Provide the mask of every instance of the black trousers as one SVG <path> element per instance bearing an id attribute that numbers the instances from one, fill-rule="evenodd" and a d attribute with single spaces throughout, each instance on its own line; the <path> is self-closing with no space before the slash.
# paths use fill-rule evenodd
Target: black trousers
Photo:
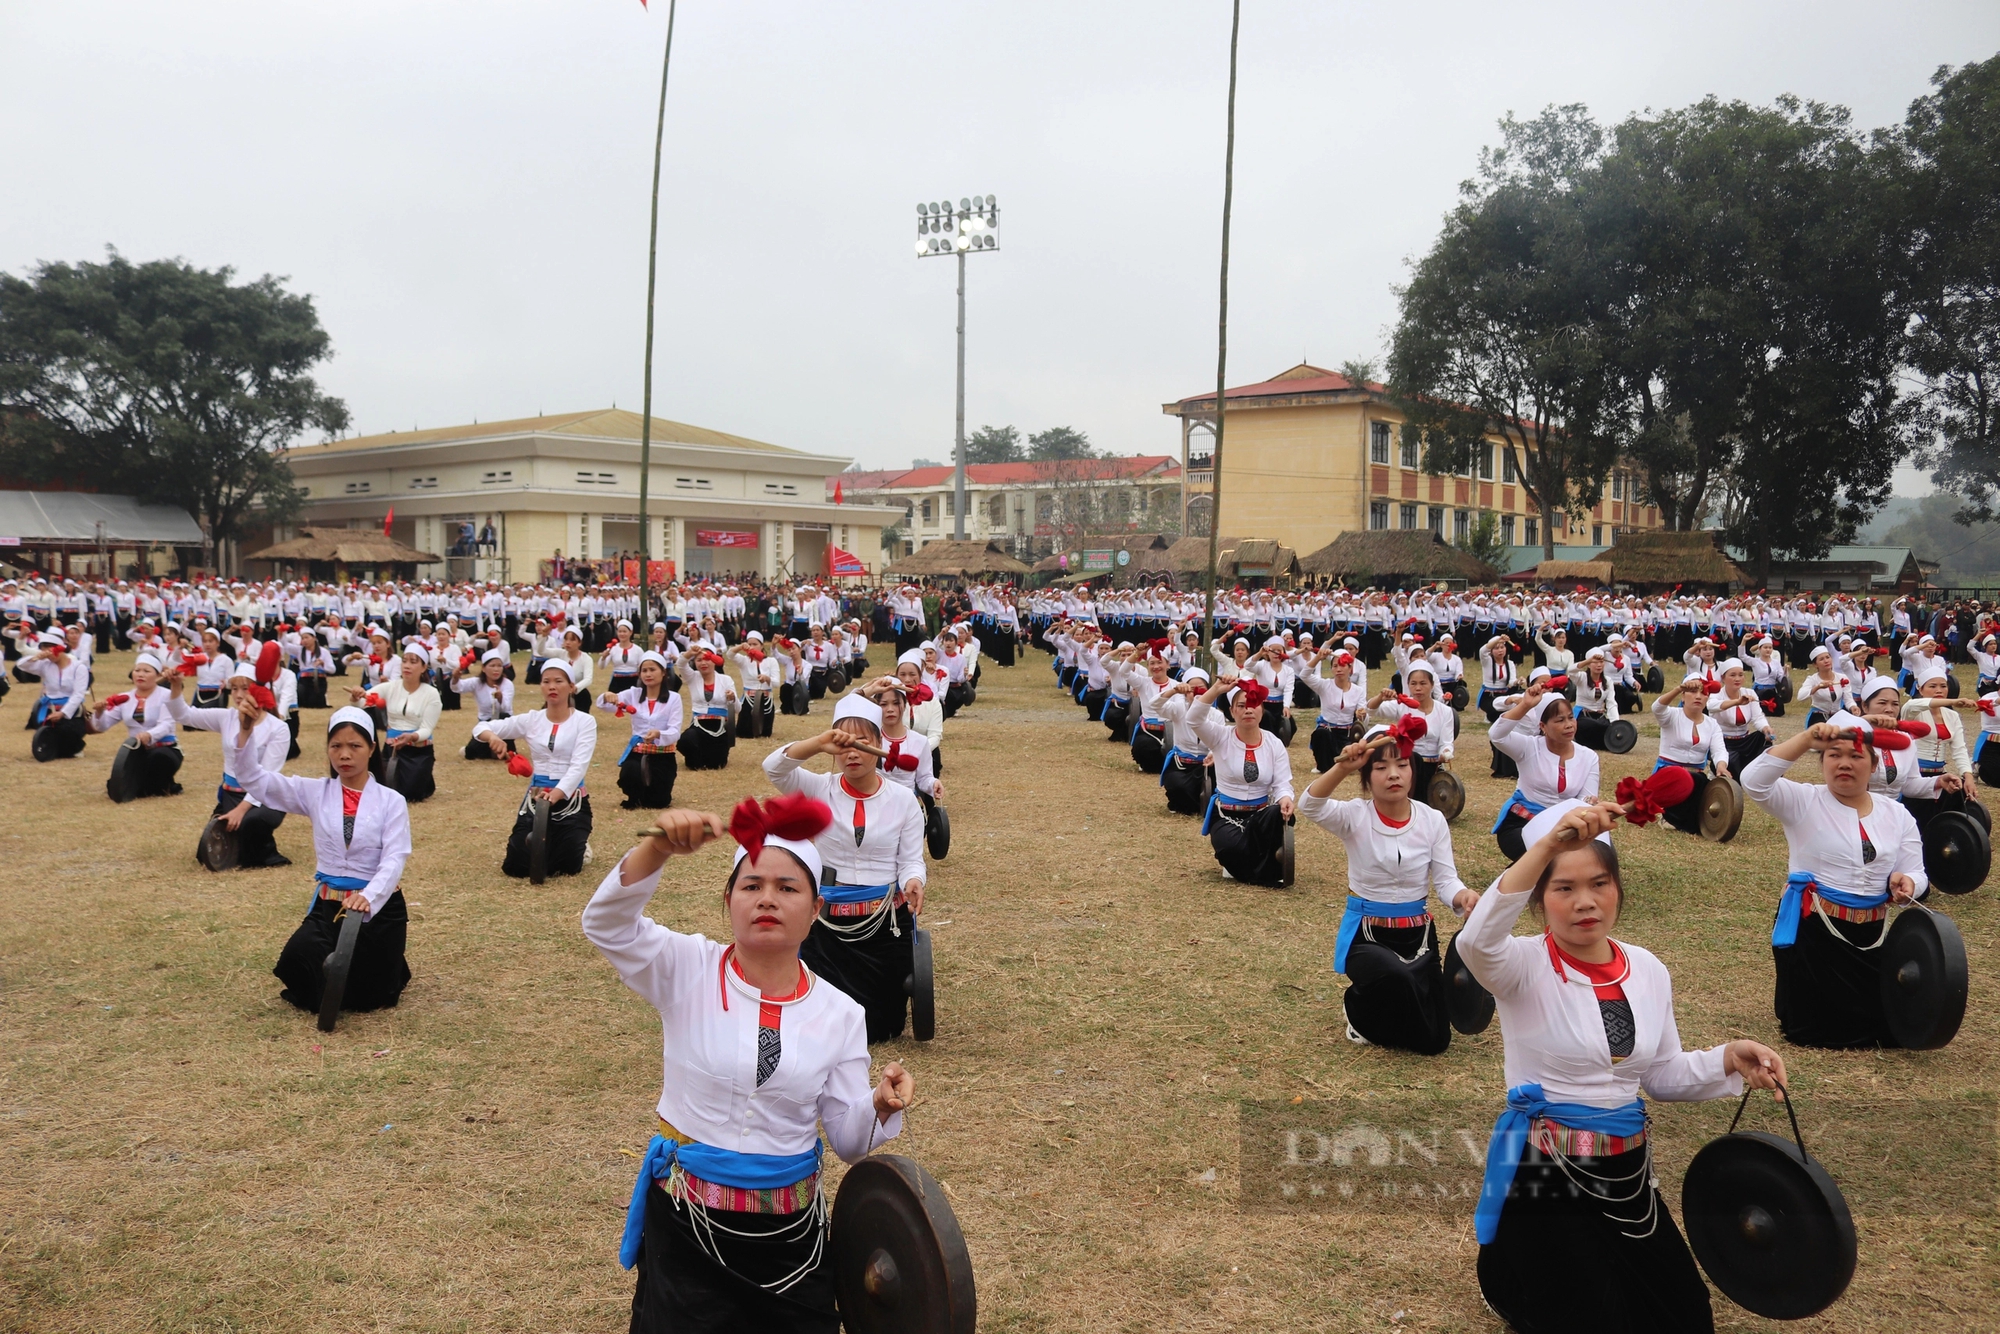
<path id="1" fill-rule="evenodd" d="M 742 696 L 737 717 L 737 735 L 742 738 L 753 738 L 773 735 L 773 726 L 776 714 L 770 690 L 748 691 Z"/>
<path id="2" fill-rule="evenodd" d="M 1162 786 L 1165 791 L 1169 812 L 1197 816 L 1203 813 L 1212 787 L 1211 768 L 1197 760 L 1187 760 L 1177 756 L 1167 761 L 1161 775 Z"/>
<path id="3" fill-rule="evenodd" d="M 698 725 L 691 725 L 682 732 L 678 745 L 680 753 L 690 770 L 726 769 L 734 742 L 734 734 L 726 725 L 720 736 L 713 736 Z"/>
<path id="4" fill-rule="evenodd" d="M 551 876 L 576 874 L 581 871 L 592 828 L 592 816 L 589 798 L 585 795 L 574 812 L 566 818 L 556 819 L 552 810 L 548 826 L 547 873 Z M 515 878 L 526 878 L 531 871 L 526 840 L 534 827 L 532 811 L 524 810 L 518 813 L 507 843 L 502 866 L 503 874 Z"/>
<path id="5" fill-rule="evenodd" d="M 397 748 L 393 782 L 388 776 L 388 748 L 378 750 L 374 761 L 378 779 L 405 797 L 408 803 L 420 803 L 434 794 L 436 789 L 434 774 L 435 754 L 433 746 L 413 746 Z"/>
<path id="6" fill-rule="evenodd" d="M 831 929 L 824 918 L 816 920 L 800 952 L 806 965 L 864 1007 L 869 1044 L 900 1036 L 906 1024 L 909 997 L 908 983 L 913 973 L 913 939 L 915 917 L 905 905 L 892 910 L 898 934 L 892 933 L 886 921 L 865 940 L 845 936 Z M 846 917 L 844 924 L 864 920 Z"/>
<path id="7" fill-rule="evenodd" d="M 1350 982 L 1343 1003 L 1349 1024 L 1372 1044 L 1428 1055 L 1438 1054 L 1450 1047 L 1451 1035 L 1440 951 L 1434 922 L 1414 927 L 1373 929 L 1373 940 L 1357 938 L 1349 945 L 1346 974 Z"/>
<path id="8" fill-rule="evenodd" d="M 181 789 L 175 778 L 185 758 L 177 745 L 144 746 L 135 751 L 126 762 L 128 775 L 136 775 L 133 785 L 134 795 L 140 797 L 171 795 L 177 794 Z"/>
<path id="9" fill-rule="evenodd" d="M 1352 741 L 1353 728 L 1323 724 L 1315 726 L 1309 738 L 1309 746 L 1314 760 L 1315 770 L 1322 773 L 1334 766 L 1340 754 Z"/>
<path id="10" fill-rule="evenodd" d="M 341 1007 L 345 1011 L 364 1011 L 395 1006 L 412 976 L 405 957 L 408 915 L 403 893 L 398 889 L 360 929 Z M 285 986 L 280 997 L 303 1010 L 317 1013 L 323 995 L 324 961 L 338 943 L 340 905 L 334 901 L 316 897 L 313 906 L 285 944 L 272 972 Z"/>

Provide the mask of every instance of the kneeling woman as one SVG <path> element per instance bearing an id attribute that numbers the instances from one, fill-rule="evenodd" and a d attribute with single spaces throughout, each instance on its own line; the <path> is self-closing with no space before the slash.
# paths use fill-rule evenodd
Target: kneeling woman
<path id="1" fill-rule="evenodd" d="M 534 802 L 549 804 L 546 865 L 549 876 L 579 873 L 588 852 L 593 817 L 585 784 L 598 737 L 595 719 L 574 707 L 574 690 L 562 658 L 545 662 L 539 684 L 545 707 L 523 714 L 475 724 L 472 736 L 485 742 L 496 758 L 506 757 L 506 741 L 524 738 L 530 753 L 524 763 L 519 756 L 509 762 L 509 772 L 530 777 L 530 786 L 523 798 L 506 847 L 501 871 L 510 877 L 527 878 L 531 869 L 527 840 L 534 827 Z"/>
<path id="2" fill-rule="evenodd" d="M 325 960 L 337 944 L 340 917 L 349 912 L 363 916 L 342 1008 L 359 1011 L 395 1006 L 412 975 L 405 959 L 408 912 L 399 882 L 412 849 L 407 803 L 401 794 L 371 779 L 370 766 L 377 745 L 373 721 L 358 707 L 338 709 L 329 719 L 327 750 L 332 777 L 307 779 L 265 770 L 248 726 L 240 727 L 232 767 L 252 798 L 272 809 L 302 815 L 312 822 L 316 861 L 315 888 L 307 914 L 285 945 L 272 973 L 286 986 L 280 997 L 304 1011 L 320 1010 Z"/>
<path id="3" fill-rule="evenodd" d="M 1187 710 L 1187 722 L 1211 752 L 1216 790 L 1209 803 L 1202 832 L 1210 838 L 1214 856 L 1229 877 L 1248 883 L 1276 886 L 1282 880 L 1279 859 L 1284 825 L 1293 817 L 1294 797 L 1288 753 L 1277 737 L 1262 727 L 1267 689 L 1254 680 L 1220 676 Z M 1227 709 L 1234 726 L 1215 715 L 1212 705 L 1217 697 L 1231 690 Z"/>
<path id="4" fill-rule="evenodd" d="M 1405 693 L 1383 690 L 1371 702 L 1377 716 L 1392 725 L 1397 719 L 1411 715 L 1422 717 L 1426 727 L 1412 754 L 1413 773 L 1411 791 L 1414 799 L 1428 804 L 1429 787 L 1439 767 L 1450 762 L 1455 754 L 1456 717 L 1449 705 L 1437 695 L 1436 675 L 1421 657 L 1413 656 L 1401 674 Z"/>
<path id="5" fill-rule="evenodd" d="M 477 675 L 459 674 L 452 684 L 453 691 L 461 695 L 470 693 L 475 697 L 476 722 L 489 722 L 510 716 L 513 711 L 515 688 L 509 673 L 511 669 L 510 659 L 505 650 L 495 647 L 482 654 Z M 490 747 L 474 735 L 468 741 L 461 752 L 468 761 L 496 758 Z M 510 740 L 500 757 L 513 753 L 514 745 Z"/>
<path id="6" fill-rule="evenodd" d="M 1518 860 L 1525 850 L 1522 832 L 1533 817 L 1559 801 L 1595 798 L 1599 795 L 1600 775 L 1597 753 L 1576 744 L 1577 724 L 1567 699 L 1548 690 L 1546 669 L 1538 668 L 1526 692 L 1494 722 L 1489 734 L 1492 745 L 1515 760 L 1518 785 L 1503 806 L 1492 830 L 1501 851 L 1511 861 Z"/>
<path id="7" fill-rule="evenodd" d="M 376 776 L 410 802 L 422 802 L 435 793 L 433 734 L 441 714 L 441 698 L 436 687 L 425 679 L 432 666 L 432 654 L 421 642 L 411 642 L 398 658 L 399 673 L 387 677 L 365 696 L 361 688 L 348 688 L 356 703 L 379 698 L 386 719 L 385 732 L 377 749 Z"/>
<path id="8" fill-rule="evenodd" d="M 1763 1089 L 1783 1086 L 1782 1058 L 1762 1044 L 1741 1039 L 1692 1053 L 1681 1049 L 1668 970 L 1648 950 L 1611 938 L 1624 897 L 1618 859 L 1608 840 L 1613 808 L 1566 802 L 1536 817 L 1527 830 L 1527 851 L 1479 901 L 1456 939 L 1460 958 L 1497 1001 L 1508 1101 L 1489 1143 L 1484 1186 L 1475 1213 L 1479 1285 L 1489 1307 L 1520 1334 L 1590 1329 L 1648 1334 L 1696 1334 L 1714 1329 L 1708 1289 L 1657 1188 L 1642 1093 L 1668 1101 L 1695 1101 L 1740 1093 L 1744 1079 Z M 1545 923 L 1543 935 L 1518 937 L 1509 934 L 1524 908 Z"/>
<path id="9" fill-rule="evenodd" d="M 638 660 L 635 685 L 616 694 L 606 693 L 598 699 L 598 707 L 631 720 L 631 737 L 620 758 L 618 785 L 626 795 L 622 809 L 670 807 L 677 773 L 676 747 L 682 732 L 682 706 L 680 697 L 666 686 L 668 665 L 664 656 L 647 649 Z"/>
<path id="10" fill-rule="evenodd" d="M 1836 714 L 1832 722 L 1818 723 L 1766 751 L 1748 765 L 1741 780 L 1747 797 L 1782 823 L 1789 848 L 1788 874 L 1771 937 L 1775 971 L 1775 1012 L 1785 1039 L 1798 1045 L 1838 1049 L 1896 1045 L 1883 1006 L 1879 956 L 1872 952 L 1886 935 L 1889 902 L 1910 902 L 1928 891 L 1921 836 L 1914 817 L 1896 801 L 1873 797 L 1868 786 L 1878 763 L 1874 728 L 1850 714 Z M 1808 749 L 1819 752 L 1823 784 L 1796 783 L 1783 775 Z"/>
<path id="11" fill-rule="evenodd" d="M 718 670 L 723 661 L 716 653 L 699 648 L 688 654 L 698 673 L 688 684 L 688 724 L 684 731 L 680 748 L 691 770 L 726 769 L 735 738 L 733 718 L 738 706 L 738 693 L 733 679 Z"/>
<path id="12" fill-rule="evenodd" d="M 763 762 L 765 773 L 782 793 L 806 795 L 829 805 L 833 822 L 814 837 L 824 866 L 822 905 L 801 954 L 814 971 L 863 1006 L 869 1043 L 899 1036 L 906 1023 L 908 1003 L 905 981 L 912 973 L 914 931 L 925 893 L 924 815 L 913 791 L 886 780 L 879 768 L 882 708 L 852 692 L 839 699 L 832 731 L 773 750 Z M 800 767 L 815 754 L 831 756 L 837 772 L 822 775 Z"/>
<path id="13" fill-rule="evenodd" d="M 134 797 L 178 794 L 182 789 L 174 779 L 183 762 L 166 691 L 158 686 L 163 665 L 153 653 L 139 653 L 131 673 L 135 691 L 108 697 L 89 717 L 91 732 L 104 732 L 123 723 L 129 739 L 139 743 L 126 760 L 127 791 Z M 113 800 L 125 800 L 125 793 L 113 792 Z"/>
<path id="14" fill-rule="evenodd" d="M 212 814 L 239 840 L 238 869 L 287 866 L 291 863 L 275 846 L 275 832 L 284 820 L 284 811 L 264 805 L 250 795 L 232 768 L 244 728 L 253 731 L 261 768 L 268 772 L 279 772 L 287 757 L 291 739 L 286 722 L 275 713 L 276 702 L 269 689 L 256 683 L 251 665 L 235 664 L 228 682 L 228 707 L 190 707 L 180 699 L 181 676 L 169 675 L 167 709 L 178 727 L 218 732 L 221 736 L 223 765 Z M 196 859 L 208 866 L 206 839 L 197 842 Z"/>
<path id="15" fill-rule="evenodd" d="M 634 1334 L 688 1331 L 803 1331 L 832 1334 L 840 1328 L 829 1255 L 819 1125 L 838 1156 L 852 1164 L 899 1133 L 914 1081 L 892 1061 L 871 1093 L 862 1008 L 803 964 L 801 946 L 818 921 L 822 865 L 815 839 L 832 817 L 824 803 L 785 797 L 763 806 L 746 799 L 731 816 L 729 831 L 740 845 L 722 893 L 734 941 L 728 945 L 661 926 L 645 914 L 668 856 L 691 854 L 724 833 L 715 814 L 670 810 L 606 877 L 581 915 L 584 935 L 663 1019 L 665 1064 L 656 1132 L 642 1161 L 620 1247 L 620 1263 L 638 1270 L 630 1326 Z"/>
<path id="16" fill-rule="evenodd" d="M 1730 759 L 1720 723 L 1708 718 L 1709 685 L 1720 685 L 1697 675 L 1690 675 L 1679 685 L 1657 698 L 1650 707 L 1660 729 L 1659 757 L 1653 772 L 1671 765 L 1686 769 L 1698 779 L 1689 797 L 1663 814 L 1667 824 L 1686 833 L 1700 833 L 1700 800 L 1703 777 L 1728 773 Z"/>
<path id="17" fill-rule="evenodd" d="M 1352 744 L 1308 787 L 1298 806 L 1300 815 L 1339 837 L 1347 849 L 1349 892 L 1336 946 L 1334 968 L 1351 980 L 1344 999 L 1349 1040 L 1429 1054 L 1442 1053 L 1451 1042 L 1437 930 L 1427 905 L 1431 888 L 1462 917 L 1478 899 L 1457 876 L 1448 822 L 1435 810 L 1410 799 L 1412 737 L 1378 726 L 1361 742 Z M 1362 797 L 1341 801 L 1330 799 L 1347 775 L 1359 773 Z"/>

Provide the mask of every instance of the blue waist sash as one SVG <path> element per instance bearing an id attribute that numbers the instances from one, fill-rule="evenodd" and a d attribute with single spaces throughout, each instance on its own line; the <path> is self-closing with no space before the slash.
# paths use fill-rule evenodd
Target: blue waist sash
<path id="1" fill-rule="evenodd" d="M 1200 833 L 1204 836 L 1208 835 L 1217 807 L 1225 804 L 1237 809 L 1260 809 L 1267 804 L 1267 798 L 1259 797 L 1248 801 L 1232 798 L 1225 800 L 1219 788 L 1211 796 L 1205 814 Z"/>
<path id="2" fill-rule="evenodd" d="M 1935 776 L 1944 773 L 1946 765 L 1943 760 L 1934 760 L 1920 759 L 1918 763 L 1919 773 L 1924 776 Z"/>
<path id="3" fill-rule="evenodd" d="M 837 884 L 820 887 L 821 900 L 828 903 L 848 904 L 872 902 L 898 892 L 899 886 L 894 884 L 872 885 L 852 885 Z M 706 1179 L 706 1174 L 696 1173 Z M 725 1181 L 720 1184 L 735 1184 Z"/>
<path id="4" fill-rule="evenodd" d="M 1427 913 L 1427 896 L 1408 902 L 1393 902 L 1375 901 L 1351 895 L 1347 898 L 1337 938 L 1334 962 L 1336 971 L 1344 973 L 1346 969 L 1348 952 L 1359 931 L 1364 917 L 1400 918 L 1421 916 Z"/>
<path id="5" fill-rule="evenodd" d="M 1889 901 L 1888 893 L 1856 894 L 1820 885 L 1812 873 L 1798 870 L 1788 875 L 1778 908 L 1771 939 L 1774 947 L 1789 947 L 1795 945 L 1804 906 L 1804 894 L 1807 889 L 1842 907 L 1859 910 L 1880 907 Z"/>
<path id="6" fill-rule="evenodd" d="M 317 870 L 314 877 L 315 887 L 309 896 L 308 912 L 313 902 L 317 900 L 319 886 L 343 892 L 349 892 L 365 890 L 370 882 L 365 879 L 350 877 L 333 876 Z"/>
<path id="7" fill-rule="evenodd" d="M 1529 801 L 1517 787 L 1508 799 L 1503 804 L 1494 824 L 1489 832 L 1497 833 L 1517 805 L 1530 811 L 1530 817 L 1541 813 L 1548 808 L 1544 805 Z"/>
<path id="8" fill-rule="evenodd" d="M 631 1270 L 639 1257 L 649 1188 L 653 1181 L 667 1177 L 676 1161 L 686 1172 L 707 1182 L 743 1190 L 773 1190 L 796 1184 L 818 1171 L 823 1147 L 817 1140 L 812 1149 L 793 1155 L 771 1155 L 736 1152 L 695 1142 L 681 1143 L 656 1134 L 651 1139 L 641 1163 L 620 1244 L 619 1259 L 621 1266 Z"/>
<path id="9" fill-rule="evenodd" d="M 1609 1109 L 1580 1104 L 1554 1103 L 1546 1100 L 1541 1084 L 1527 1083 L 1508 1090 L 1506 1108 L 1496 1120 L 1489 1146 L 1481 1195 L 1475 1210 L 1475 1236 L 1481 1245 L 1490 1244 L 1496 1235 L 1503 1207 L 1523 1156 L 1531 1122 L 1538 1117 L 1575 1129 L 1616 1137 L 1634 1137 L 1647 1127 L 1644 1100 L 1636 1099 L 1622 1106 Z"/>
<path id="10" fill-rule="evenodd" d="M 531 776 L 531 790 L 540 789 L 550 789 L 558 787 L 560 779 L 537 773 Z"/>
<path id="11" fill-rule="evenodd" d="M 1107 693 L 1104 703 L 1101 707 L 1097 720 L 1103 721 L 1108 710 L 1113 704 L 1123 705 L 1129 702 L 1128 697 Z"/>
<path id="12" fill-rule="evenodd" d="M 1192 762 L 1199 763 L 1207 759 L 1206 755 L 1186 751 L 1174 746 L 1170 745 L 1163 760 L 1161 771 L 1161 785 L 1164 786 L 1164 777 L 1177 758 Z"/>
<path id="13" fill-rule="evenodd" d="M 1352 728 L 1353 722 L 1351 716 L 1349 722 L 1343 723 L 1337 721 L 1322 712 L 1318 717 L 1315 728 Z"/>
<path id="14" fill-rule="evenodd" d="M 246 791 L 239 780 L 225 769 L 221 777 L 221 784 L 225 790 L 241 793 Z"/>

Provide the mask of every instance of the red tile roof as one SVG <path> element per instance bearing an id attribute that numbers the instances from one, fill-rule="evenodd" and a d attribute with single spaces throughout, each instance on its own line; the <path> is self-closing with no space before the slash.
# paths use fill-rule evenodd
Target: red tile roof
<path id="1" fill-rule="evenodd" d="M 1341 374 L 1302 364 L 1272 379 L 1248 385 L 1228 388 L 1224 393 L 1230 400 L 1261 397 L 1287 397 L 1363 390 L 1380 394 L 1388 392 L 1385 384 L 1370 381 L 1358 383 Z M 1178 400 L 1181 405 L 1214 400 L 1213 392 L 1209 391 Z"/>

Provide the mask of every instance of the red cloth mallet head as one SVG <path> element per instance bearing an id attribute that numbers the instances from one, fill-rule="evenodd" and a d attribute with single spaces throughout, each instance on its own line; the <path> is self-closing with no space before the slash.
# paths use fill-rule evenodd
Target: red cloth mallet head
<path id="1" fill-rule="evenodd" d="M 1912 746 L 1912 737 L 1902 731 L 1889 728 L 1872 728 L 1868 733 L 1860 735 L 1856 738 L 1866 744 L 1872 743 L 1877 749 L 1901 751 Z"/>
<path id="2" fill-rule="evenodd" d="M 255 670 L 258 685 L 269 686 L 275 679 L 282 661 L 282 648 L 275 640 L 263 644 Z"/>
<path id="3" fill-rule="evenodd" d="M 377 694 L 370 692 L 363 698 L 363 705 L 367 708 L 386 708 L 385 701 Z"/>
<path id="4" fill-rule="evenodd" d="M 920 762 L 916 755 L 904 753 L 901 748 L 901 742 L 891 740 L 889 746 L 884 768 L 914 773 Z"/>
<path id="5" fill-rule="evenodd" d="M 1235 688 L 1241 703 L 1253 708 L 1262 708 L 1269 695 L 1269 690 L 1262 683 L 1252 680 L 1240 680 Z"/>
<path id="6" fill-rule="evenodd" d="M 1551 690 L 1559 691 L 1567 688 L 1570 683 L 1569 676 L 1565 675 L 1551 675 L 1546 681 L 1546 687 Z"/>
<path id="7" fill-rule="evenodd" d="M 115 708 L 121 705 L 131 698 L 130 693 L 119 693 L 109 697 L 104 701 L 106 708 Z"/>
<path id="8" fill-rule="evenodd" d="M 1642 780 L 1632 776 L 1621 780 L 1614 791 L 1614 799 L 1619 806 L 1626 808 L 1622 813 L 1631 824 L 1640 825 L 1650 823 L 1668 808 L 1685 802 L 1694 792 L 1694 777 L 1689 771 L 1678 766 L 1666 766 Z"/>
<path id="9" fill-rule="evenodd" d="M 1424 707 L 1413 696 L 1406 694 L 1400 694 L 1396 696 L 1397 701 L 1406 707 L 1420 710 Z"/>
<path id="10" fill-rule="evenodd" d="M 532 777 L 534 773 L 533 763 L 527 756 L 519 753 L 512 753 L 507 760 L 507 769 L 510 775 L 517 777 Z"/>
<path id="11" fill-rule="evenodd" d="M 184 652 L 181 657 L 181 665 L 185 667 L 199 667 L 207 664 L 209 660 L 205 652 Z"/>
<path id="12" fill-rule="evenodd" d="M 1424 716 L 1417 714 L 1407 714 L 1396 719 L 1389 729 L 1389 735 L 1394 738 L 1399 754 L 1405 759 L 1410 758 L 1417 742 L 1427 735 L 1428 726 Z"/>
<path id="13" fill-rule="evenodd" d="M 1896 730 L 1911 737 L 1922 739 L 1930 736 L 1933 730 L 1930 724 L 1922 721 L 1913 719 L 1900 721 L 1896 725 Z"/>

